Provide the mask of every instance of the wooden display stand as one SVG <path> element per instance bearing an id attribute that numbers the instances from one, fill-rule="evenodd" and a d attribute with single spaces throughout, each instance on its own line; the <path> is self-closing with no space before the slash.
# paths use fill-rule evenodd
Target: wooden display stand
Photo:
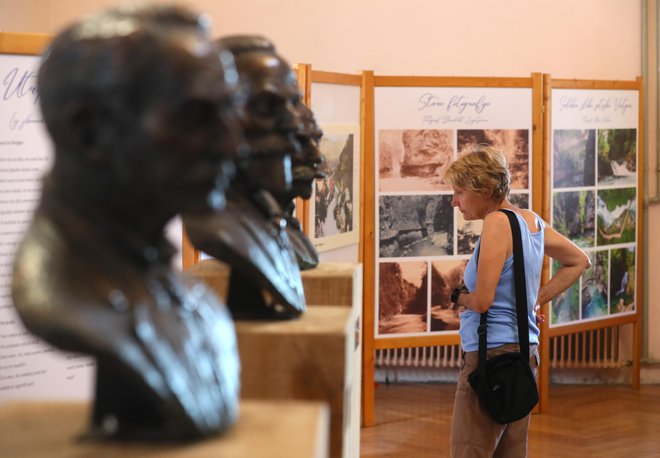
<path id="1" fill-rule="evenodd" d="M 355 315 L 352 308 L 341 306 L 309 307 L 301 319 L 285 321 L 238 321 L 236 326 L 241 364 L 241 396 L 247 399 L 302 399 L 327 401 L 330 406 L 330 457 L 359 457 L 359 394 L 360 340 L 356 340 Z"/>
<path id="2" fill-rule="evenodd" d="M 361 309 L 362 297 L 362 265 L 355 263 L 345 263 L 321 262 L 316 268 L 301 272 L 306 301 L 308 305 L 329 305 L 356 306 Z M 185 270 L 186 274 L 195 276 L 206 282 L 216 293 L 222 299 L 226 301 L 230 269 L 227 265 L 214 259 L 205 259 Z"/>
<path id="3" fill-rule="evenodd" d="M 80 457 L 110 458 L 120 456 L 125 458 L 140 457 L 168 457 L 205 458 L 209 457 L 238 458 L 268 457 L 275 458 L 324 458 L 328 456 L 328 408 L 324 403 L 308 401 L 269 401 L 250 400 L 241 402 L 239 420 L 225 436 L 187 444 L 165 443 L 129 443 L 82 441 L 78 437 L 86 428 L 90 414 L 90 405 L 86 403 L 25 402 L 8 404 L 0 410 L 0 448 L 2 456 L 11 457 L 49 458 Z"/>
<path id="4" fill-rule="evenodd" d="M 360 381 L 361 357 L 362 269 L 360 264 L 344 263 L 321 263 L 318 268 L 303 273 L 303 282 L 307 303 L 312 305 L 299 319 L 286 321 L 237 321 L 236 326 L 241 364 L 241 397 L 248 399 L 311 399 L 327 401 L 330 405 L 330 457 L 359 457 L 360 413 L 361 391 Z M 227 265 L 213 259 L 206 259 L 186 270 L 187 274 L 196 276 L 204 281 L 222 298 L 226 298 L 229 270 Z"/>
<path id="5" fill-rule="evenodd" d="M 316 268 L 301 272 L 306 300 L 308 305 L 338 305 L 361 308 L 362 300 L 362 265 L 355 263 L 321 262 Z"/>

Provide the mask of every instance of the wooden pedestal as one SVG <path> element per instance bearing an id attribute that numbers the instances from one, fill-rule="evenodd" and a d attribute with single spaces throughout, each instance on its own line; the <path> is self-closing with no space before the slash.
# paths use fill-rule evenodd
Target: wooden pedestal
<path id="1" fill-rule="evenodd" d="M 316 268 L 301 272 L 306 301 L 307 305 L 331 305 L 356 306 L 361 308 L 362 300 L 362 265 L 355 263 L 339 263 L 321 262 Z M 205 281 L 216 293 L 220 297 L 226 301 L 229 276 L 229 267 L 225 264 L 214 259 L 206 259 L 186 270 L 187 274 L 195 276 Z"/>
<path id="2" fill-rule="evenodd" d="M 198 458 L 218 457 L 225 458 L 254 458 L 258 457 L 281 458 L 305 457 L 324 458 L 328 456 L 328 409 L 324 403 L 308 401 L 269 401 L 247 400 L 241 402 L 239 420 L 225 436 L 187 444 L 126 443 L 81 441 L 77 438 L 86 428 L 90 414 L 90 405 L 86 403 L 22 403 L 10 403 L 0 408 L 0 455 L 4 457 L 57 458 L 76 457 L 113 458 L 141 458 L 145 457 Z"/>
<path id="3" fill-rule="evenodd" d="M 236 326 L 241 362 L 241 392 L 243 398 L 324 400 L 330 404 L 330 457 L 354 458 L 359 456 L 360 410 L 360 363 L 361 349 L 359 335 L 359 321 L 354 308 L 342 306 L 315 306 L 309 308 L 303 316 L 297 320 L 273 322 L 236 322 Z"/>
<path id="4" fill-rule="evenodd" d="M 359 457 L 361 384 L 361 353 L 362 265 L 353 263 L 320 263 L 317 268 L 302 272 L 302 278 L 308 309 L 299 319 L 287 321 L 252 322 L 244 321 L 236 322 L 241 363 L 242 398 L 281 399 L 311 399 L 327 401 L 330 405 L 330 455 L 334 458 L 352 458 Z M 195 276 L 206 282 L 221 298 L 226 299 L 229 271 L 228 265 L 213 259 L 206 259 L 186 270 L 187 274 Z"/>
<path id="5" fill-rule="evenodd" d="M 315 269 L 307 270 L 301 273 L 307 305 L 338 305 L 362 308 L 362 292 L 363 276 L 361 264 L 353 263 L 321 262 Z"/>

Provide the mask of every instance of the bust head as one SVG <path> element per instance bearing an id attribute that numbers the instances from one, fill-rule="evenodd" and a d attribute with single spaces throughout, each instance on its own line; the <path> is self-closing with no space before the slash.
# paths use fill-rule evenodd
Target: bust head
<path id="1" fill-rule="evenodd" d="M 319 145 L 323 133 L 316 121 L 313 112 L 305 105 L 301 103 L 299 110 L 301 122 L 297 136 L 302 149 L 301 154 L 294 158 L 292 163 L 293 167 L 293 179 L 292 190 L 290 194 L 291 198 L 300 197 L 307 200 L 311 197 L 313 180 L 326 176 L 319 168 L 323 160 Z"/>
<path id="2" fill-rule="evenodd" d="M 240 136 L 234 108 L 234 93 L 238 82 L 232 56 L 223 50 L 218 60 L 218 50 L 207 38 L 208 26 L 204 18 L 180 7 L 119 7 L 91 17 L 70 27 L 57 36 L 46 53 L 38 77 L 40 101 L 45 121 L 55 145 L 55 159 L 51 177 L 58 187 L 69 189 L 69 195 L 76 195 L 102 203 L 103 207 L 125 218 L 156 218 L 166 220 L 182 211 L 193 212 L 211 207 L 222 207 L 227 174 L 232 174 L 231 164 Z"/>
<path id="3" fill-rule="evenodd" d="M 302 103 L 296 79 L 288 63 L 277 53 L 273 44 L 268 40 L 259 36 L 231 36 L 220 39 L 217 43 L 233 54 L 238 72 L 244 97 L 244 103 L 241 115 L 241 122 L 244 134 L 250 150 L 249 158 L 238 163 L 239 169 L 253 187 L 265 189 L 275 194 L 290 191 L 292 179 L 291 159 L 300 155 L 301 147 L 296 135 L 299 129 L 300 120 L 298 110 Z"/>

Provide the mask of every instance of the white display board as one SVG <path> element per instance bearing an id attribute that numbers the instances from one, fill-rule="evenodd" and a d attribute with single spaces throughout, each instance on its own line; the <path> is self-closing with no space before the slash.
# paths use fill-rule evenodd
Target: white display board
<path id="1" fill-rule="evenodd" d="M 550 221 L 554 228 L 572 240 L 587 252 L 591 259 L 592 265 L 575 284 L 553 301 L 550 310 L 550 326 L 558 326 L 583 321 L 599 320 L 625 314 L 634 314 L 636 310 L 635 287 L 638 277 L 636 249 L 639 229 L 638 206 L 639 140 L 639 92 L 634 90 L 567 89 L 552 89 L 551 180 L 551 214 Z M 559 267 L 554 263 L 551 269 L 551 274 Z"/>
<path id="2" fill-rule="evenodd" d="M 11 294 L 12 268 L 15 251 L 30 221 L 40 195 L 42 174 L 50 167 L 52 156 L 52 146 L 44 126 L 37 99 L 36 80 L 36 71 L 39 61 L 38 56 L 0 55 L 0 404 L 8 400 L 25 399 L 87 399 L 91 397 L 94 362 L 88 358 L 60 352 L 45 344 L 24 329 L 13 305 Z"/>
<path id="3" fill-rule="evenodd" d="M 311 108 L 314 113 L 317 123 L 327 132 L 329 138 L 335 136 L 352 132 L 353 136 L 355 177 L 353 181 L 354 199 L 353 209 L 354 221 L 350 231 L 340 234 L 340 228 L 335 232 L 341 236 L 329 238 L 319 237 L 324 246 L 319 249 L 319 257 L 321 261 L 330 262 L 358 262 L 359 218 L 361 212 L 359 205 L 359 181 L 361 174 L 359 170 L 360 142 L 359 136 L 361 87 L 359 86 L 311 82 Z M 314 212 L 316 208 L 310 204 L 310 238 L 314 240 L 315 220 Z M 315 199 L 316 193 L 311 198 Z"/>
<path id="4" fill-rule="evenodd" d="M 525 208 L 531 208 L 532 172 L 532 89 L 505 87 L 375 87 L 375 94 L 375 253 L 376 257 L 375 282 L 375 338 L 420 336 L 457 331 L 459 326 L 458 312 L 450 301 L 451 290 L 462 282 L 463 272 L 481 231 L 481 222 L 467 222 L 452 206 L 452 188 L 443 181 L 442 172 L 447 164 L 479 144 L 488 144 L 503 151 L 508 160 L 512 181 L 511 201 Z"/>

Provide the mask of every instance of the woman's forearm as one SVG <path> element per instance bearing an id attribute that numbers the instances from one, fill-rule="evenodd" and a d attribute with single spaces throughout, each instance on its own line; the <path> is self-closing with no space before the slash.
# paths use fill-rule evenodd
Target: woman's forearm
<path id="1" fill-rule="evenodd" d="M 549 281 L 540 288 L 537 301 L 538 304 L 542 305 L 550 301 L 567 289 L 577 281 L 584 270 L 584 266 L 561 266 L 559 270 L 555 273 Z"/>

